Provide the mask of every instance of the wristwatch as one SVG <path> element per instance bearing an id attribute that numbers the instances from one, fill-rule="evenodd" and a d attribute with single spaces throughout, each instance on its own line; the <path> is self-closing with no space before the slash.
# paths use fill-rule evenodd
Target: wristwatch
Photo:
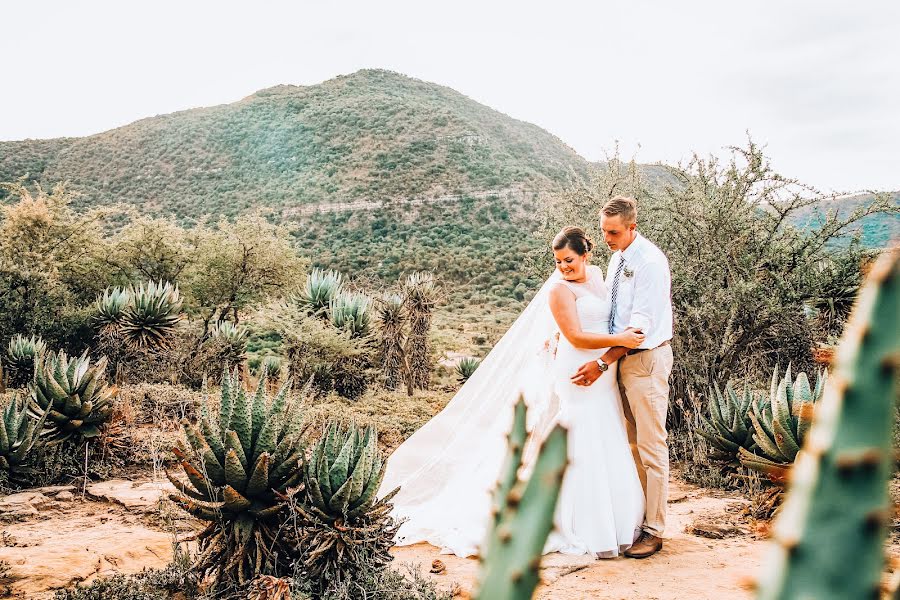
<path id="1" fill-rule="evenodd" d="M 605 372 L 609 369 L 609 365 L 602 360 L 603 359 L 597 359 L 597 361 L 599 368 L 601 372 Z"/>

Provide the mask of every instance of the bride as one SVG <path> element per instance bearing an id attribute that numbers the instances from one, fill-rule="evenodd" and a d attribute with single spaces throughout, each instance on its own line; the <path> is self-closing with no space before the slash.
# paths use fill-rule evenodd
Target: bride
<path id="1" fill-rule="evenodd" d="M 571 378 L 583 363 L 599 358 L 609 346 L 639 347 L 644 335 L 634 331 L 608 335 L 610 303 L 601 268 L 588 264 L 593 244 L 579 227 L 565 227 L 551 242 L 557 269 L 449 404 L 390 455 L 380 495 L 401 486 L 394 500 L 393 516 L 406 520 L 397 532 L 397 545 L 425 542 L 462 557 L 478 554 L 489 524 L 491 496 L 506 454 L 506 437 L 512 421 L 512 408 L 521 393 L 528 404 L 529 442 L 526 447 L 526 462 L 532 458 L 543 434 L 559 421 L 567 427 L 569 460 L 554 518 L 554 527 L 544 551 L 594 555 L 609 559 L 630 546 L 640 533 L 644 510 L 644 496 L 626 436 L 614 362 L 606 374 L 589 386 L 573 384 Z M 551 342 L 560 338 L 554 353 Z"/>

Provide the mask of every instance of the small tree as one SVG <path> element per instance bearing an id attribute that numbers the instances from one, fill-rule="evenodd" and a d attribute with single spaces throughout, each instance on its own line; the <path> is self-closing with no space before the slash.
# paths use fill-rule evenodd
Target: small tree
<path id="1" fill-rule="evenodd" d="M 405 362 L 404 347 L 406 340 L 405 326 L 407 319 L 405 300 L 402 295 L 388 291 L 381 297 L 377 311 L 379 343 L 381 359 L 382 382 L 385 389 L 392 390 L 396 389 L 403 380 L 404 366 Z"/>
<path id="2" fill-rule="evenodd" d="M 430 273 L 418 272 L 408 276 L 404 287 L 409 315 L 410 330 L 406 346 L 406 357 L 408 362 L 410 386 L 413 389 L 427 389 L 430 383 L 430 377 L 432 368 L 428 336 L 431 325 L 433 312 L 437 298 L 437 288 L 433 277 Z"/>
<path id="3" fill-rule="evenodd" d="M 240 217 L 233 223 L 223 220 L 212 226 L 201 226 L 195 231 L 196 259 L 185 271 L 183 288 L 189 301 L 189 306 L 201 316 L 206 328 L 212 322 L 222 321 L 227 317 L 236 324 L 239 320 L 239 311 L 270 296 L 284 296 L 301 285 L 309 263 L 291 247 L 287 229 L 270 224 L 260 215 Z"/>

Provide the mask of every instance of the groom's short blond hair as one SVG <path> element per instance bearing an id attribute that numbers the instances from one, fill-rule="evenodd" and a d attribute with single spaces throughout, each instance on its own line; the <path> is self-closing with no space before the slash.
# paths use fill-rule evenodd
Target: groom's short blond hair
<path id="1" fill-rule="evenodd" d="M 636 223 L 637 214 L 636 199 L 625 196 L 616 196 L 607 201 L 601 210 L 601 214 L 609 217 L 620 216 L 623 224 L 627 224 Z"/>

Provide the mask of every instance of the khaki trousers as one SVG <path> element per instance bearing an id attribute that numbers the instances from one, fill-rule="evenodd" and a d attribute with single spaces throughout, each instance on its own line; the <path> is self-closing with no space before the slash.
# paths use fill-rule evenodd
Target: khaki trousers
<path id="1" fill-rule="evenodd" d="M 622 398 L 628 438 L 646 499 L 646 510 L 643 530 L 661 538 L 665 529 L 668 490 L 669 470 L 666 423 L 669 389 L 669 379 L 673 364 L 672 345 L 668 345 L 624 357 L 619 361 L 618 382 Z"/>

